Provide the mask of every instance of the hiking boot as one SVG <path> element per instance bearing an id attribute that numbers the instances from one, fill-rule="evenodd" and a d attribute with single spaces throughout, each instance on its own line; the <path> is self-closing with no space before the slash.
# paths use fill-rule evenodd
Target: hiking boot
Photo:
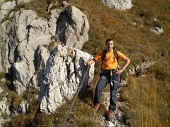
<path id="1" fill-rule="evenodd" d="M 94 109 L 97 111 L 99 109 L 100 105 L 101 104 L 97 103 L 94 105 Z"/>
<path id="2" fill-rule="evenodd" d="M 107 117 L 110 122 L 113 116 L 113 111 L 111 110 L 109 110 L 107 114 Z"/>

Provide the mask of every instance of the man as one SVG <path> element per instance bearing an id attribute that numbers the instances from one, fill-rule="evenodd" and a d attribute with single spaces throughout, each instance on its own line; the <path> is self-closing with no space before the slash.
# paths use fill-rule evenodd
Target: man
<path id="1" fill-rule="evenodd" d="M 96 111 L 100 106 L 100 98 L 102 90 L 105 88 L 108 83 L 110 83 L 110 103 L 109 107 L 108 116 L 107 114 L 109 120 L 110 120 L 113 114 L 113 113 L 116 109 L 116 97 L 117 91 L 120 75 L 126 68 L 129 64 L 130 63 L 130 59 L 122 53 L 118 51 L 117 50 L 117 55 L 118 59 L 124 60 L 125 62 L 122 68 L 119 68 L 118 62 L 116 58 L 113 50 L 114 46 L 114 40 L 110 38 L 106 40 L 106 46 L 107 48 L 105 52 L 103 51 L 98 54 L 92 59 L 88 62 L 88 64 L 89 66 L 95 62 L 96 61 L 101 59 L 102 61 L 102 68 L 99 81 L 98 82 L 96 86 L 95 94 L 94 99 L 94 107 Z"/>

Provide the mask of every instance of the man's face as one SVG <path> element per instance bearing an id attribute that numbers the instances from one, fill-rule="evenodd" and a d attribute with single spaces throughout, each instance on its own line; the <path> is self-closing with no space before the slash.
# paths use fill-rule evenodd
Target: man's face
<path id="1" fill-rule="evenodd" d="M 114 45 L 114 42 L 113 41 L 109 41 L 108 43 L 107 41 L 106 47 L 107 45 L 107 50 L 109 50 L 109 51 L 113 49 Z"/>

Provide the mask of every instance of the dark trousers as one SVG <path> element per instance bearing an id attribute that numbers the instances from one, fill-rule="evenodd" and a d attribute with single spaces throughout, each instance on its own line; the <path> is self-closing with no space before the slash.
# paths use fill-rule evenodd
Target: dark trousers
<path id="1" fill-rule="evenodd" d="M 116 109 L 116 97 L 118 86 L 119 81 L 120 77 L 120 75 L 115 75 L 115 74 L 114 70 L 111 77 L 110 74 L 111 73 L 102 73 L 100 74 L 100 78 L 96 86 L 95 94 L 94 99 L 94 104 L 99 103 L 100 103 L 100 99 L 102 91 L 106 86 L 109 82 L 110 86 L 110 103 L 109 110 L 115 111 Z"/>

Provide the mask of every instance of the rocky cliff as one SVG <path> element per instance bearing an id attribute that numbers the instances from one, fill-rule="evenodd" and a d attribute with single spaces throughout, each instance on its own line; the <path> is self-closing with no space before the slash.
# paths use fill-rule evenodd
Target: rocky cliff
<path id="1" fill-rule="evenodd" d="M 12 83 L 15 93 L 16 91 L 19 95 L 32 86 L 40 90 L 39 93 L 40 111 L 50 113 L 54 111 L 61 103 L 65 102 L 73 96 L 76 92 L 81 82 L 85 72 L 88 71 L 88 74 L 83 85 L 84 88 L 93 78 L 94 72 L 94 66 L 87 70 L 86 62 L 93 57 L 89 54 L 81 51 L 82 46 L 88 39 L 89 22 L 85 14 L 77 8 L 69 5 L 65 2 L 63 2 L 63 9 L 50 9 L 50 5 L 48 10 L 50 14 L 48 18 L 44 18 L 40 17 L 32 10 L 27 10 L 23 8 L 19 9 L 13 9 L 22 2 L 30 2 L 28 1 L 5 1 L 5 0 L 0 3 L 1 5 L 1 9 L 0 16 L 1 14 L 0 37 L 0 51 L 1 53 L 0 58 L 1 62 L 0 67 L 0 71 L 12 75 Z M 1 110 L 10 116 L 10 110 L 4 106 L 0 106 Z M 23 108 L 28 106 L 26 101 L 21 108 Z M 6 97 L 3 102 L 7 102 Z M 17 115 L 17 108 L 16 113 Z"/>

